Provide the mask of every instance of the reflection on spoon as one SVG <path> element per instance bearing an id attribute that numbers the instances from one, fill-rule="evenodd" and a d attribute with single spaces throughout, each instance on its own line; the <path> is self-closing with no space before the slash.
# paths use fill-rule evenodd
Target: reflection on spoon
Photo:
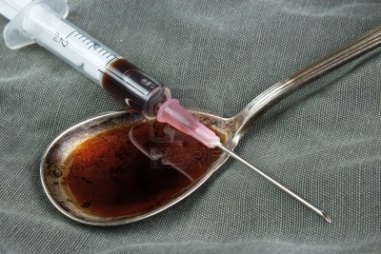
<path id="1" fill-rule="evenodd" d="M 197 160 L 198 156 L 194 156 L 194 152 L 184 151 L 184 145 L 189 145 L 189 141 L 185 140 L 175 140 L 175 130 L 166 125 L 163 129 L 163 133 L 167 134 L 169 138 L 165 140 L 161 139 L 159 143 L 156 138 L 151 135 L 142 135 L 140 130 L 133 127 L 130 129 L 128 137 L 135 147 L 144 154 L 152 161 L 161 160 L 162 165 L 169 165 L 190 180 L 190 182 L 194 182 L 195 180 L 190 173 L 187 172 L 188 169 L 194 165 L 194 161 Z M 168 143 L 170 144 L 177 143 L 179 146 L 174 149 L 172 147 L 168 147 Z M 204 150 L 199 146 L 195 152 L 200 152 L 200 150 Z"/>
<path id="2" fill-rule="evenodd" d="M 50 200 L 62 213 L 79 222 L 94 225 L 120 225 L 144 219 L 166 209 L 186 197 L 200 186 L 227 160 L 228 156 L 225 152 L 217 156 L 207 156 L 207 162 L 197 176 L 192 175 L 193 182 L 177 170 L 170 172 L 176 172 L 175 183 L 184 182 L 178 189 L 154 205 L 148 205 L 149 197 L 157 192 L 142 192 L 148 200 L 140 199 L 141 193 L 135 200 L 143 201 L 140 209 L 136 209 L 130 205 L 126 205 L 130 210 L 126 213 L 115 212 L 111 217 L 99 211 L 89 211 L 95 204 L 86 200 L 78 205 L 73 198 L 74 188 L 66 188 L 71 178 L 82 182 L 83 186 L 94 182 L 99 178 L 89 179 L 79 174 L 87 171 L 77 169 L 78 173 L 70 175 L 65 169 L 72 171 L 77 160 L 67 159 L 76 154 L 80 154 L 76 156 L 98 167 L 95 171 L 101 175 L 105 173 L 104 166 L 109 164 L 103 160 L 110 151 L 109 149 L 102 150 L 98 156 L 87 161 L 90 157 L 82 156 L 79 152 L 86 142 L 94 142 L 97 136 L 106 133 L 110 133 L 117 130 L 125 135 L 111 138 L 116 142 L 123 140 L 128 140 L 128 133 L 131 127 L 135 127 L 148 122 L 137 112 L 131 111 L 127 112 L 114 112 L 95 117 L 70 128 L 57 137 L 48 148 L 41 161 L 41 176 L 44 189 Z M 231 118 L 224 118 L 201 112 L 194 112 L 203 123 L 219 133 L 227 148 L 233 149 L 257 117 L 279 101 L 288 94 L 306 83 L 364 53 L 378 46 L 381 42 L 381 27 L 372 31 L 358 40 L 293 75 L 289 78 L 272 86 L 257 97 L 244 108 L 242 112 Z M 144 154 L 126 141 L 126 144 L 119 144 L 123 149 L 118 151 L 129 151 L 128 155 L 121 153 L 114 154 L 117 159 L 135 155 L 136 163 L 142 163 Z M 117 191 L 114 196 L 117 203 L 110 202 L 110 196 L 104 198 L 105 205 L 112 209 L 112 204 L 117 204 L 121 200 L 130 200 Z M 165 181 L 153 181 L 147 184 L 139 182 L 135 186 L 149 186 L 154 185 L 164 189 L 168 186 L 166 181 L 173 175 L 167 177 Z M 97 146 L 112 145 L 107 138 L 100 138 L 98 144 L 90 146 L 95 152 Z M 109 169 L 113 173 L 124 171 L 119 167 Z M 114 175 L 109 175 L 110 181 L 117 179 Z M 97 184 L 99 195 L 103 195 L 100 187 Z M 148 170 L 148 174 L 153 174 L 155 170 Z M 133 174 L 140 175 L 140 171 L 134 171 Z M 124 187 L 128 190 L 134 185 Z M 219 153 L 218 149 L 210 154 Z M 329 220 L 325 213 L 322 216 Z M 119 128 L 125 128 L 123 133 Z"/>

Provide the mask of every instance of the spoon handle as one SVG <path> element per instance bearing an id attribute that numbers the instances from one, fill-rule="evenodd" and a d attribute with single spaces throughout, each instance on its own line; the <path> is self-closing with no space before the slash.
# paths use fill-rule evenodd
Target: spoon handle
<path id="1" fill-rule="evenodd" d="M 267 89 L 251 101 L 238 115 L 242 120 L 242 124 L 236 135 L 237 139 L 244 135 L 254 121 L 256 119 L 286 96 L 308 82 L 319 77 L 352 60 L 377 47 L 381 44 L 381 27 L 378 27 L 359 38 L 353 42 L 330 54 L 318 61 L 297 72 L 284 80 L 276 83 Z"/>

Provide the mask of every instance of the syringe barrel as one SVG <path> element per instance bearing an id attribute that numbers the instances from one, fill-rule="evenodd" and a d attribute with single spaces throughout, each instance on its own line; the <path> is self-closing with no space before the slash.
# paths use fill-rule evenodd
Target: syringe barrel
<path id="1" fill-rule="evenodd" d="M 63 18 L 53 11 L 42 1 L 30 4 L 19 13 L 12 22 L 17 26 L 16 30 L 24 36 L 29 38 L 50 51 L 83 74 L 95 82 L 101 85 L 117 97 L 141 109 L 148 116 L 154 116 L 155 112 L 154 108 L 155 104 L 168 97 L 170 93 L 162 85 L 145 74 L 118 54 L 91 36 Z"/>
<path id="2" fill-rule="evenodd" d="M 106 71 L 101 80 L 103 87 L 115 96 L 135 108 L 137 107 L 142 109 L 146 116 L 151 117 L 156 116 L 158 108 L 157 107 L 162 101 L 170 98 L 170 92 L 168 88 L 161 86 L 161 84 L 146 74 L 124 59 L 117 59 L 109 64 Z"/>

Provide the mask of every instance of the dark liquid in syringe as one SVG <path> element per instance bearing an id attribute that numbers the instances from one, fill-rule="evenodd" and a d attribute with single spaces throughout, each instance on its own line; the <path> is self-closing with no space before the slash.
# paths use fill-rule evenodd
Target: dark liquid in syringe
<path id="1" fill-rule="evenodd" d="M 64 164 L 64 172 L 63 176 L 66 183 L 67 192 L 71 196 L 73 201 L 86 212 L 103 217 L 130 216 L 141 214 L 154 209 L 175 198 L 195 184 L 204 175 L 219 156 L 220 152 L 218 149 L 209 149 L 186 134 L 176 131 L 173 142 L 154 143 L 150 141 L 150 136 L 161 137 L 166 135 L 165 130 L 167 125 L 154 121 L 134 125 L 134 137 L 148 147 L 152 146 L 155 151 L 165 153 L 168 158 L 181 166 L 183 173 L 171 166 L 162 164 L 160 159 L 155 161 L 151 160 L 134 146 L 128 137 L 131 126 L 122 126 L 103 132 L 81 144 L 71 152 Z"/>
<path id="2" fill-rule="evenodd" d="M 142 110 L 147 104 L 151 104 L 156 100 L 155 104 L 166 98 L 162 92 L 162 85 L 157 81 L 140 70 L 125 59 L 121 59 L 117 59 L 109 64 L 106 69 L 106 71 L 103 75 L 101 81 L 102 87 L 123 102 L 126 102 L 135 109 Z M 156 115 L 150 111 L 155 110 L 153 108 L 148 112 L 144 112 L 152 115 L 150 116 Z"/>
<path id="3" fill-rule="evenodd" d="M 123 84 L 123 77 L 125 72 L 129 70 L 134 70 L 138 68 L 132 64 L 124 59 L 116 59 L 107 67 L 107 71 L 103 74 L 101 82 L 104 89 L 105 89 L 117 98 L 123 100 L 126 98 L 130 98 L 134 96 Z"/>

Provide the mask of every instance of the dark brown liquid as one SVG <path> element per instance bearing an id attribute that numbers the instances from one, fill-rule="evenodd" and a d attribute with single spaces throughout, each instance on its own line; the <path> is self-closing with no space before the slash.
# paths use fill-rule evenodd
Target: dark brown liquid
<path id="1" fill-rule="evenodd" d="M 108 67 L 108 71 L 102 76 L 101 84 L 102 83 L 103 88 L 104 88 L 118 99 L 123 101 L 127 98 L 131 98 L 133 95 L 123 86 L 121 80 L 125 71 L 133 69 L 138 69 L 132 64 L 124 59 L 118 59 L 111 63 L 112 64 Z"/>
<path id="2" fill-rule="evenodd" d="M 130 106 L 136 110 L 145 110 L 145 114 L 152 116 L 156 115 L 154 105 L 150 104 L 156 104 L 165 99 L 166 97 L 162 89 L 162 85 L 151 77 L 146 74 L 127 61 L 126 59 L 117 59 L 108 65 L 105 73 L 103 74 L 101 82 L 103 87 L 115 97 L 123 102 L 127 101 Z M 147 108 L 148 106 L 153 108 Z"/>
<path id="3" fill-rule="evenodd" d="M 64 175 L 67 191 L 75 203 L 85 211 L 89 213 L 105 217 L 126 216 L 131 216 L 147 212 L 175 198 L 188 189 L 203 176 L 218 157 L 221 152 L 217 149 L 209 149 L 186 134 L 170 129 L 175 138 L 171 140 L 167 139 L 168 126 L 157 122 L 152 122 L 135 125 L 133 133 L 136 140 L 146 148 L 157 153 L 165 154 L 165 159 L 177 165 L 181 170 L 163 164 L 160 159 L 155 161 L 151 160 L 134 146 L 128 137 L 131 126 L 123 126 L 108 130 L 86 141 L 73 150 L 64 163 Z"/>

